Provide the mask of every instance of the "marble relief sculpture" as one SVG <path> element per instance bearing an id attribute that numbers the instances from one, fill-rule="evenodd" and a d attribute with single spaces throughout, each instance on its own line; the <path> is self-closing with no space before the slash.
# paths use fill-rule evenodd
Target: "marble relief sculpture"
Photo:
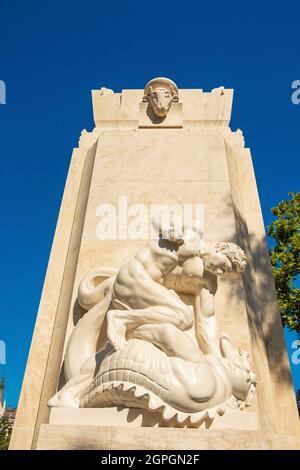
<path id="1" fill-rule="evenodd" d="M 178 425 L 196 425 L 208 416 L 212 419 L 216 413 L 223 414 L 227 407 L 241 409 L 248 405 L 255 391 L 255 374 L 251 371 L 248 353 L 235 348 L 226 334 L 219 331 L 214 308 L 214 297 L 217 291 L 219 276 L 238 276 L 245 270 L 246 258 L 241 248 L 232 243 L 217 243 L 212 250 L 202 246 L 202 234 L 194 230 L 177 230 L 170 224 L 167 231 L 160 231 L 159 240 L 150 242 L 138 251 L 135 256 L 119 269 L 107 268 L 95 268 L 83 278 L 79 286 L 78 301 L 86 312 L 74 329 L 68 343 L 64 363 L 66 384 L 49 402 L 49 407 L 96 407 L 121 406 L 146 409 L 161 413 L 162 420 Z"/>
<path id="2" fill-rule="evenodd" d="M 178 89 L 175 83 L 171 80 L 167 78 L 162 77 L 158 77 L 153 79 L 147 83 L 145 87 L 143 101 L 149 103 L 155 115 L 160 118 L 165 118 L 171 106 L 172 102 L 179 102 Z"/>

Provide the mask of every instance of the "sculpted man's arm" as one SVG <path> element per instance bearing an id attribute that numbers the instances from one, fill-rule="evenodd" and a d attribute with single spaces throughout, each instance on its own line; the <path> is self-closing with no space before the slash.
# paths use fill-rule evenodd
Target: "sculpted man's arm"
<path id="1" fill-rule="evenodd" d="M 215 314 L 215 309 L 214 298 L 217 287 L 216 279 L 209 288 L 206 284 L 195 297 L 195 330 L 196 336 L 200 349 L 206 354 L 213 354 L 219 357 L 222 356 L 220 349 L 220 333 L 218 323 Z"/>

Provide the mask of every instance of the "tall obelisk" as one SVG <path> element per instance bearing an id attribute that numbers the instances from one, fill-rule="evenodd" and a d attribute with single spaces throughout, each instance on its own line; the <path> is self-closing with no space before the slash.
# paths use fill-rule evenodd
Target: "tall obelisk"
<path id="1" fill-rule="evenodd" d="M 233 90 L 221 87 L 208 92 L 198 89 L 179 89 L 170 79 L 158 78 L 149 82 L 145 88 L 137 90 L 124 90 L 120 94 L 104 88 L 92 92 L 95 127 L 92 132 L 82 131 L 78 147 L 73 151 L 27 365 L 10 447 L 14 449 L 180 449 L 294 449 L 300 447 L 300 427 L 281 321 L 278 309 L 257 188 L 249 149 L 245 147 L 241 130 L 233 132 L 229 127 Z M 64 359 L 69 360 L 70 337 L 85 317 L 77 290 L 86 274 L 100 266 L 109 269 L 105 279 L 114 275 L 144 247 L 147 240 L 134 238 L 124 223 L 130 221 L 139 207 L 148 207 L 154 204 L 203 206 L 205 246 L 212 249 L 219 242 L 226 242 L 228 247 L 239 246 L 247 258 L 247 266 L 238 278 L 219 277 L 214 312 L 220 330 L 230 337 L 236 348 L 249 352 L 251 368 L 256 376 L 256 393 L 247 409 L 226 409 L 224 413 L 208 416 L 196 426 L 182 426 L 161 421 L 150 409 L 139 411 L 126 406 L 119 410 L 112 405 L 89 407 L 100 401 L 81 401 L 79 406 L 48 406 L 49 400 L 65 386 L 72 374 L 70 364 L 65 364 Z M 105 208 L 115 208 L 116 220 L 110 237 L 100 237 Z M 162 354 L 160 348 L 146 344 L 152 354 Z M 185 334 L 186 325 L 179 324 L 175 334 Z M 174 363 L 164 351 L 166 364 Z M 217 350 L 223 365 L 227 362 Z M 172 402 L 173 409 L 182 405 Z M 169 396 L 162 396 L 166 403 Z M 204 351 L 204 362 L 208 353 Z"/>

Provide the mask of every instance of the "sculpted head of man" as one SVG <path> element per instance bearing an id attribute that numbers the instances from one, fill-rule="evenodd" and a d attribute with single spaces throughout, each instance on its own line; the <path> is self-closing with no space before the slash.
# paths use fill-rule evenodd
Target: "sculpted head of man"
<path id="1" fill-rule="evenodd" d="M 169 208 L 165 208 L 153 214 L 152 221 L 152 225 L 154 229 L 160 240 L 165 242 L 166 246 L 170 246 L 170 248 L 178 248 L 184 243 L 183 234 L 183 228 L 181 214 L 168 209 Z"/>
<path id="2" fill-rule="evenodd" d="M 245 254 L 243 250 L 237 245 L 233 243 L 227 242 L 220 242 L 215 245 L 214 249 L 207 253 L 204 258 L 206 271 L 207 270 L 217 275 L 230 275 L 235 276 L 244 271 L 247 264 L 247 259 Z"/>
<path id="3" fill-rule="evenodd" d="M 178 102 L 179 98 L 178 93 L 178 89 L 176 85 L 172 80 L 162 77 L 158 77 L 148 82 L 145 88 L 144 93 L 143 102 L 149 102 L 152 108 L 155 115 L 162 118 L 166 116 L 171 106 L 171 102 Z"/>

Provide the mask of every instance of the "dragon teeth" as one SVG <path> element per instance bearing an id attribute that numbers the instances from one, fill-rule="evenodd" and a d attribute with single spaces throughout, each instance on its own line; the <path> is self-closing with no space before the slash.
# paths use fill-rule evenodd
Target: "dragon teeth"
<path id="1" fill-rule="evenodd" d="M 126 391 L 127 391 L 134 387 L 130 382 L 123 382 L 123 390 Z"/>
<path id="2" fill-rule="evenodd" d="M 137 386 L 135 392 L 135 396 L 138 398 L 142 396 L 147 394 L 147 393 L 144 388 Z"/>
<path id="3" fill-rule="evenodd" d="M 211 408 L 213 409 L 207 410 L 207 414 L 210 419 L 212 419 L 216 416 L 216 412 L 217 412 L 216 408 Z"/>
<path id="4" fill-rule="evenodd" d="M 174 417 L 176 413 L 175 410 L 173 410 L 170 406 L 166 405 L 163 411 L 163 417 L 165 420 L 169 420 L 173 418 Z"/>

